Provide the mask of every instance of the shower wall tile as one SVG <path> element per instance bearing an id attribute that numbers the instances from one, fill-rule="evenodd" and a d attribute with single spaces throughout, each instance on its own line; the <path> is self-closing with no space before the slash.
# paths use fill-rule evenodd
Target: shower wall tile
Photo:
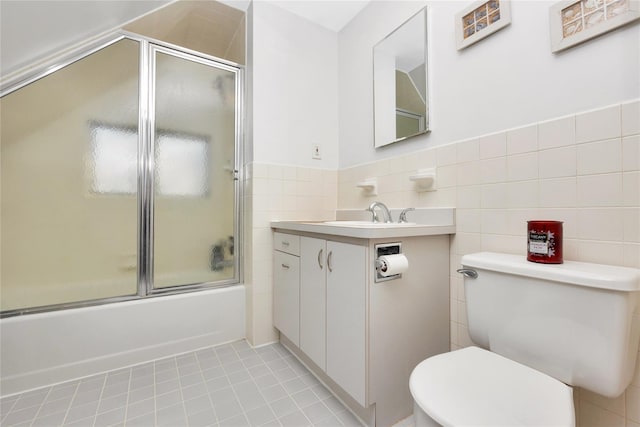
<path id="1" fill-rule="evenodd" d="M 399 157 L 340 170 L 337 177 L 337 209 L 362 209 L 375 200 L 380 200 L 392 208 L 456 206 L 457 233 L 450 238 L 451 349 L 472 345 L 466 325 L 463 282 L 456 271 L 464 254 L 481 251 L 493 251 L 526 255 L 526 221 L 533 219 L 556 219 L 564 222 L 564 259 L 640 268 L 640 101 L 636 101 L 562 117 L 413 153 Z M 621 398 L 610 400 L 582 390 L 575 390 L 578 427 L 610 425 L 633 426 L 639 423 L 640 363 L 639 357 L 633 384 Z M 437 166 L 438 190 L 418 194 L 407 177 L 417 170 Z M 377 197 L 367 197 L 355 186 L 360 179 L 376 177 L 382 191 Z"/>

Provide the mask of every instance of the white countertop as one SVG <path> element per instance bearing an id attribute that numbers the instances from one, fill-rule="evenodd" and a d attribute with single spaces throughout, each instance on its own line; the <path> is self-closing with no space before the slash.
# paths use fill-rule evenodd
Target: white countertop
<path id="1" fill-rule="evenodd" d="M 436 225 L 418 224 L 384 227 L 378 225 L 370 227 L 328 224 L 323 222 L 301 221 L 271 221 L 271 227 L 278 230 L 304 232 L 359 238 L 371 239 L 384 238 L 407 237 L 414 237 L 436 235 L 451 234 L 455 234 L 455 225 Z"/>

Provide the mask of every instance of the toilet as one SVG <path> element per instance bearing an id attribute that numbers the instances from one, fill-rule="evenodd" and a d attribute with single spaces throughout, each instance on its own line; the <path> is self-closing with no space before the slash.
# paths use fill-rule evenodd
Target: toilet
<path id="1" fill-rule="evenodd" d="M 472 341 L 477 345 L 430 357 L 417 365 L 410 376 L 410 389 L 414 402 L 414 426 L 575 426 L 572 386 L 580 387 L 608 397 L 618 397 L 632 381 L 640 336 L 640 314 L 637 309 L 640 292 L 640 270 L 628 268 L 568 261 L 562 264 L 538 264 L 527 261 L 524 256 L 484 252 L 463 256 L 461 273 L 464 277 L 469 332 Z"/>

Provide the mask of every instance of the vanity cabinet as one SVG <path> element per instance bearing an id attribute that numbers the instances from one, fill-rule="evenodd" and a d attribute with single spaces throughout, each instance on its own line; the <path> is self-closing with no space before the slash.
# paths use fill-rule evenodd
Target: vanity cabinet
<path id="1" fill-rule="evenodd" d="M 274 224 L 274 324 L 280 333 L 280 341 L 320 379 L 368 426 L 391 426 L 412 413 L 413 403 L 408 386 L 410 373 L 418 363 L 426 358 L 449 350 L 449 228 L 435 230 L 432 235 L 408 236 L 375 236 L 369 237 L 337 235 L 347 227 L 332 233 L 333 229 L 322 225 L 279 222 Z M 409 262 L 409 269 L 395 280 L 376 281 L 375 266 L 377 247 L 398 244 Z M 361 232 L 356 228 L 353 234 Z M 299 268 L 296 274 L 296 260 Z"/>

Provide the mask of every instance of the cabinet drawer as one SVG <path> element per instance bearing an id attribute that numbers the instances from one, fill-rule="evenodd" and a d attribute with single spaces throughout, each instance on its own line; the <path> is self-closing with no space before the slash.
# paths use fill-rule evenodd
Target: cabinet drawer
<path id="1" fill-rule="evenodd" d="M 300 236 L 276 232 L 274 234 L 274 249 L 287 253 L 298 256 L 300 255 Z"/>

